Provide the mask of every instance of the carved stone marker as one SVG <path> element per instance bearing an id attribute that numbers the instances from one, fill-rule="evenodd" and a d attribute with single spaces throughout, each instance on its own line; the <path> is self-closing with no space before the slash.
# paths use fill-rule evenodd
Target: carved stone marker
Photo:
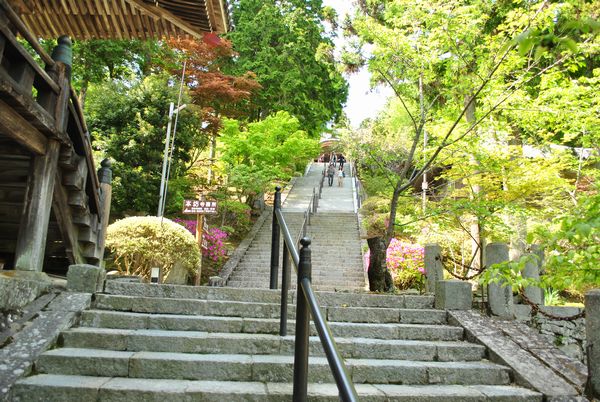
<path id="1" fill-rule="evenodd" d="M 426 292 L 431 293 L 436 293 L 436 282 L 442 280 L 443 280 L 443 269 L 441 257 L 441 247 L 437 244 L 426 244 L 424 250 L 424 262 L 427 281 L 426 282 Z"/>

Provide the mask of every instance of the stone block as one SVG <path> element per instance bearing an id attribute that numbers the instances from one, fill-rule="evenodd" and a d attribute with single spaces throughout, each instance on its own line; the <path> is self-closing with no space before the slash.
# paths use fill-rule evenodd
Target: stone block
<path id="1" fill-rule="evenodd" d="M 214 287 L 220 287 L 224 286 L 224 279 L 219 276 L 211 276 L 209 279 L 209 286 Z"/>
<path id="2" fill-rule="evenodd" d="M 587 395 L 591 398 L 600 398 L 600 289 L 595 289 L 585 293 L 586 325 L 587 346 L 588 366 L 588 382 L 586 388 Z"/>
<path id="3" fill-rule="evenodd" d="M 101 292 L 103 289 L 105 276 L 105 270 L 99 267 L 87 264 L 75 264 L 69 266 L 67 274 L 67 288 L 69 291 L 76 292 L 92 293 Z"/>
<path id="4" fill-rule="evenodd" d="M 468 282 L 457 280 L 438 280 L 435 289 L 435 309 L 454 310 L 469 310 L 472 306 L 472 291 L 471 284 Z"/>
<path id="5" fill-rule="evenodd" d="M 0 309 L 7 310 L 19 310 L 34 300 L 40 295 L 48 290 L 51 285 L 50 281 L 46 274 L 40 272 L 24 271 L 2 271 L 0 274 Z"/>

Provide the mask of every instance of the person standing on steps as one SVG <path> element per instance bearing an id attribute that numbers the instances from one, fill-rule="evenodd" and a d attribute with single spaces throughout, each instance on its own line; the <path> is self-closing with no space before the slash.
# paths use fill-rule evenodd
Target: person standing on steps
<path id="1" fill-rule="evenodd" d="M 343 169 L 344 168 L 340 168 L 337 174 L 338 178 L 338 187 L 343 187 L 343 182 L 345 175 Z"/>
<path id="2" fill-rule="evenodd" d="M 341 169 L 343 169 L 345 161 L 346 161 L 343 155 L 339 155 L 338 159 L 339 163 L 340 170 Z"/>
<path id="3" fill-rule="evenodd" d="M 333 184 L 334 176 L 336 172 L 335 165 L 332 163 L 331 163 L 328 168 L 327 172 L 328 180 L 328 185 L 331 187 Z"/>

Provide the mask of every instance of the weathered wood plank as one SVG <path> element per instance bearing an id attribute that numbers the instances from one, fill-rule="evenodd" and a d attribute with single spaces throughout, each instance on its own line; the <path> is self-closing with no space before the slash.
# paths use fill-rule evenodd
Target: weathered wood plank
<path id="1" fill-rule="evenodd" d="M 73 222 L 71 209 L 68 203 L 68 193 L 64 187 L 60 184 L 62 180 L 61 173 L 57 169 L 56 176 L 56 184 L 54 187 L 54 196 L 52 205 L 55 217 L 62 235 L 62 239 L 64 244 L 67 256 L 70 262 L 76 264 L 86 263 L 81 253 L 78 241 L 79 233 L 79 229 Z"/>
<path id="2" fill-rule="evenodd" d="M 10 106 L 5 103 L 4 101 L 0 100 L 0 129 L 2 133 L 5 136 L 17 142 L 25 147 L 30 151 L 38 155 L 45 155 L 48 145 L 48 139 L 19 114 Z"/>
<path id="3" fill-rule="evenodd" d="M 42 272 L 44 256 L 56 176 L 60 143 L 54 140 L 49 140 L 46 154 L 34 157 L 25 198 L 25 204 L 18 235 L 15 256 L 15 268 L 21 270 Z"/>

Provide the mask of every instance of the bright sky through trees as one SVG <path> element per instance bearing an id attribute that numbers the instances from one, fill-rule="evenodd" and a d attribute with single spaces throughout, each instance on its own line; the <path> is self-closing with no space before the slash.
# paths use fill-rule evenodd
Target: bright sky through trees
<path id="1" fill-rule="evenodd" d="M 364 66 L 358 73 L 350 74 L 346 74 L 345 76 L 349 84 L 349 93 L 347 102 L 344 110 L 349 119 L 352 126 L 357 128 L 364 119 L 374 117 L 384 106 L 389 98 L 393 93 L 390 88 L 381 86 L 371 90 L 369 82 L 370 74 Z M 354 10 L 353 1 L 343 0 L 324 0 L 322 5 L 333 7 L 338 14 L 338 20 L 341 22 L 346 14 L 350 13 Z M 340 27 L 338 37 L 335 41 L 337 51 L 340 51 L 344 42 Z"/>

